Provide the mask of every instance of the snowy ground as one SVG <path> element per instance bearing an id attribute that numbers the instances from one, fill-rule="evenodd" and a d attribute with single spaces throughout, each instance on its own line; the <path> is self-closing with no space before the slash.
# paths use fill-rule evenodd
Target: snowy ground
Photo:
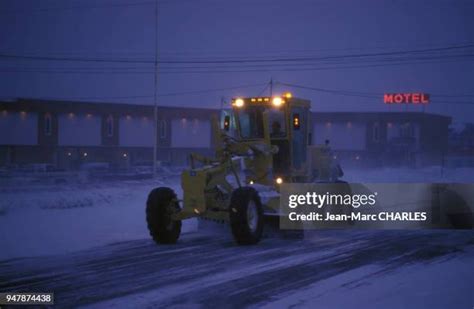
<path id="1" fill-rule="evenodd" d="M 142 306 L 158 307 L 162 304 L 200 306 L 211 304 L 218 306 L 226 304 L 225 294 L 239 305 L 278 307 L 307 307 L 319 303 L 324 308 L 390 307 L 472 308 L 474 291 L 472 272 L 465 270 L 474 268 L 473 232 L 415 232 L 395 234 L 378 231 L 362 233 L 328 234 L 318 235 L 316 240 L 295 241 L 265 240 L 259 246 L 248 248 L 236 247 L 228 237 L 218 238 L 192 233 L 183 234 L 180 244 L 175 247 L 157 247 L 150 241 L 146 227 L 144 208 L 147 194 L 154 187 L 164 185 L 173 187 L 180 196 L 179 178 L 171 177 L 158 181 L 147 180 L 61 185 L 22 184 L 0 188 L 0 290 L 18 290 L 57 291 L 63 305 L 117 306 L 123 302 L 133 307 Z M 474 169 L 443 169 L 434 167 L 425 169 L 347 170 L 344 179 L 352 182 L 474 182 Z M 184 232 L 195 232 L 196 221 L 185 221 Z"/>
<path id="2" fill-rule="evenodd" d="M 474 303 L 474 276 L 472 272 L 466 271 L 473 268 L 474 250 L 470 249 L 466 254 L 457 256 L 448 256 L 430 262 L 412 263 L 388 272 L 380 265 L 372 264 L 351 270 L 323 281 L 314 283 L 300 290 L 270 302 L 259 308 L 269 308 L 310 307 L 314 304 L 319 304 L 325 308 L 446 308 L 471 308 Z"/>
<path id="3" fill-rule="evenodd" d="M 164 185 L 173 187 L 177 193 L 182 195 L 178 177 L 171 177 L 166 180 L 156 181 L 149 180 L 63 185 L 22 185 L 0 188 L 0 249 L 0 260 L 17 257 L 66 253 L 116 242 L 149 237 L 146 228 L 144 206 L 148 192 L 154 187 Z M 344 179 L 350 182 L 474 182 L 474 169 L 460 169 L 442 170 L 438 167 L 422 169 L 400 169 L 350 170 L 346 171 Z M 191 220 L 184 223 L 184 231 L 194 231 L 197 223 Z"/>
<path id="4" fill-rule="evenodd" d="M 88 306 L 92 308 L 239 308 L 248 307 L 289 308 L 472 308 L 474 243 L 472 232 L 450 231 L 320 231 L 309 240 L 264 239 L 258 246 L 236 247 L 231 238 L 190 233 L 185 235 L 177 245 L 157 246 L 147 239 L 128 241 L 67 255 L 9 260 L 0 262 L 0 290 L 31 291 L 54 291 L 58 307 Z"/>
<path id="5" fill-rule="evenodd" d="M 0 260 L 18 257 L 68 253 L 84 249 L 127 240 L 147 238 L 148 234 L 145 222 L 145 204 L 147 195 L 152 188 L 163 185 L 163 182 L 148 180 L 144 181 L 129 181 L 75 185 L 43 186 L 37 185 L 8 188 L 0 191 Z M 196 225 L 195 221 L 186 221 L 183 228 L 184 232 L 195 229 Z M 175 179 L 173 187 L 179 195 L 181 190 Z"/>

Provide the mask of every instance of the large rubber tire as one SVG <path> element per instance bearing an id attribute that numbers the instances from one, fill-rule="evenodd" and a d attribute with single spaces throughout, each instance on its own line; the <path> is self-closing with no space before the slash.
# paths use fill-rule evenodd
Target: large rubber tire
<path id="1" fill-rule="evenodd" d="M 170 214 L 179 210 L 179 206 L 175 192 L 171 188 L 163 187 L 152 189 L 148 196 L 146 208 L 146 218 L 149 232 L 153 239 L 158 244 L 173 244 L 177 242 L 181 232 L 181 221 L 176 221 L 171 219 Z"/>
<path id="2" fill-rule="evenodd" d="M 236 242 L 241 245 L 249 245 L 258 243 L 262 236 L 264 220 L 263 209 L 258 193 L 253 187 L 243 187 L 235 189 L 231 196 L 230 209 L 230 223 L 233 236 Z"/>

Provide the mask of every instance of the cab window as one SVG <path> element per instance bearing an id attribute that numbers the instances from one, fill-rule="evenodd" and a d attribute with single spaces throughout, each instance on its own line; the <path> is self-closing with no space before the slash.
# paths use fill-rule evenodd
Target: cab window
<path id="1" fill-rule="evenodd" d="M 264 138 L 263 121 L 263 116 L 264 108 L 259 106 L 252 106 L 238 111 L 238 115 L 240 130 L 240 135 L 242 139 L 251 139 Z"/>
<path id="2" fill-rule="evenodd" d="M 284 111 L 280 110 L 272 109 L 270 109 L 268 114 L 269 126 L 270 137 L 273 138 L 286 137 L 286 125 Z"/>

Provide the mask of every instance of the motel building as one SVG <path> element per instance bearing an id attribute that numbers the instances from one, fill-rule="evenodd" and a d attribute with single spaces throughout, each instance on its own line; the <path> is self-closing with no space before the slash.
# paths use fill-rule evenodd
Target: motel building
<path id="1" fill-rule="evenodd" d="M 0 102 L 0 166 L 22 166 L 33 164 L 45 163 L 60 169 L 77 169 L 85 163 L 107 162 L 112 167 L 125 168 L 137 165 L 152 164 L 154 138 L 153 105 L 54 101 L 48 100 L 18 99 L 17 100 Z M 312 117 L 313 134 L 311 139 L 313 144 L 322 144 L 327 140 L 343 166 L 418 165 L 439 165 L 447 154 L 448 140 L 448 128 L 452 119 L 445 116 L 419 112 L 313 112 Z M 158 117 L 157 156 L 160 161 L 173 165 L 183 165 L 187 163 L 190 152 L 196 152 L 212 156 L 214 151 L 211 124 L 212 115 L 220 116 L 220 110 L 199 108 L 158 106 Z"/>
<path id="2" fill-rule="evenodd" d="M 442 165 L 448 153 L 448 135 L 451 118 L 444 116 L 419 112 L 319 112 L 313 114 L 313 140 L 315 144 L 323 144 L 327 139 L 338 160 L 345 166 L 411 166 L 416 167 L 430 165 Z"/>
<path id="3" fill-rule="evenodd" d="M 31 100 L 20 99 L 12 102 L 0 102 L 0 165 L 21 165 L 37 163 L 49 163 L 59 168 L 72 169 L 78 168 L 85 163 L 98 162 L 107 162 L 113 167 L 123 168 L 138 164 L 152 164 L 154 140 L 153 106 L 143 105 Z M 217 110 L 190 108 L 158 107 L 158 132 L 157 141 L 158 145 L 157 160 L 174 164 L 185 163 L 190 152 L 211 154 L 211 115 L 217 114 Z"/>

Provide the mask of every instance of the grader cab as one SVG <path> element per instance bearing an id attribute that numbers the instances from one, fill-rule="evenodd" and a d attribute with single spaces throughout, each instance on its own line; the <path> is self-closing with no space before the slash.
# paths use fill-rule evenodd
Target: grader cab
<path id="1" fill-rule="evenodd" d="M 282 96 L 267 97 L 235 98 L 232 103 L 232 111 L 219 120 L 213 119 L 213 132 L 216 148 L 216 156 L 212 158 L 192 154 L 190 159 L 191 165 L 189 169 L 183 171 L 181 178 L 183 198 L 179 200 L 172 188 L 162 187 L 152 190 L 148 196 L 146 214 L 150 234 L 157 243 L 174 243 L 178 240 L 181 229 L 181 221 L 193 217 L 230 224 L 232 233 L 237 244 L 255 244 L 261 239 L 267 217 L 274 219 L 279 217 L 279 186 L 285 182 L 311 182 L 315 181 L 328 182 L 336 181 L 342 172 L 334 160 L 328 145 L 311 146 L 312 135 L 310 113 L 310 101 L 293 97 L 288 93 Z"/>

